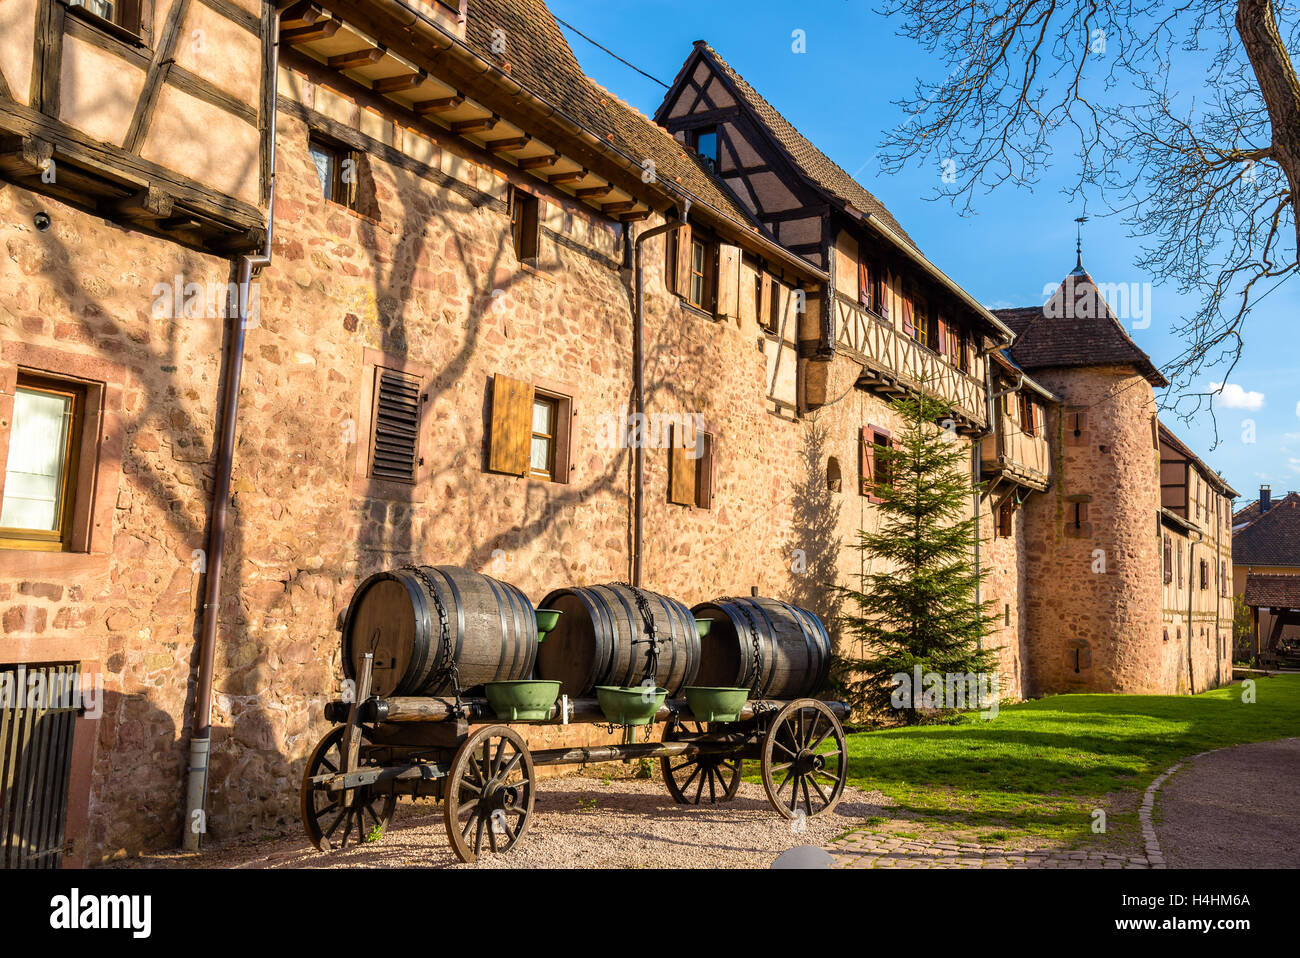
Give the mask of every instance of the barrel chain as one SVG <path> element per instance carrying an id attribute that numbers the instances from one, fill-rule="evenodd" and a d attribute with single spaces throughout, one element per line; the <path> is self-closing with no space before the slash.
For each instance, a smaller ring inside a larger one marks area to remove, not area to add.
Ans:
<path id="1" fill-rule="evenodd" d="M 436 586 L 422 567 L 410 563 L 401 569 L 413 572 L 423 583 L 434 605 L 439 621 L 439 642 L 440 656 L 439 663 L 435 676 L 438 685 L 445 679 L 450 679 L 457 708 L 461 706 L 461 690 L 457 664 L 454 658 L 453 645 L 451 641 L 449 618 Z"/>
<path id="2" fill-rule="evenodd" d="M 646 638 L 638 640 L 632 640 L 631 645 L 648 643 L 647 664 L 644 677 L 657 685 L 657 675 L 660 652 L 659 643 L 652 610 L 645 595 L 640 589 L 625 582 L 614 583 L 624 586 L 632 592 L 644 621 Z"/>
<path id="3" fill-rule="evenodd" d="M 748 626 L 751 641 L 753 664 L 752 680 L 748 684 L 751 694 L 751 698 L 759 691 L 763 673 L 764 659 L 755 621 L 744 604 L 739 599 L 732 597 L 716 600 L 716 602 L 730 602 L 744 617 Z"/>

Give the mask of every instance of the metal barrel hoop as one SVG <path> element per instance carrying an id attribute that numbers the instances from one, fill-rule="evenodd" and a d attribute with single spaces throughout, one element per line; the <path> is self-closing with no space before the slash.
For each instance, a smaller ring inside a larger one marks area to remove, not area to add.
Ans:
<path id="1" fill-rule="evenodd" d="M 718 603 L 730 603 L 742 614 L 746 621 L 749 631 L 751 642 L 753 665 L 752 680 L 747 683 L 751 693 L 751 697 L 757 700 L 763 673 L 764 658 L 758 636 L 756 624 L 742 600 L 737 597 L 724 597 L 714 601 Z M 756 707 L 756 711 L 762 710 Z"/>
<path id="2" fill-rule="evenodd" d="M 461 691 L 458 670 L 450 640 L 450 626 L 449 619 L 438 589 L 423 567 L 411 564 L 402 567 L 403 570 L 412 572 L 421 580 L 434 605 L 439 620 L 439 664 L 435 676 L 440 680 L 450 678 L 453 694 L 457 707 L 461 706 Z"/>

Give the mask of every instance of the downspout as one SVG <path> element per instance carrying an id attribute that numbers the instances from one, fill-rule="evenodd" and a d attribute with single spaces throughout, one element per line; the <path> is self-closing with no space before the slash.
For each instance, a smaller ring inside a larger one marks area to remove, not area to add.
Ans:
<path id="1" fill-rule="evenodd" d="M 1193 609 L 1196 586 L 1193 578 L 1195 542 L 1189 533 L 1188 538 L 1188 615 L 1187 622 L 1188 626 L 1187 643 L 1189 674 L 1189 686 L 1190 694 L 1195 694 L 1193 654 Z M 1190 505 L 1188 511 L 1190 516 Z"/>
<path id="2" fill-rule="evenodd" d="M 644 389 L 644 275 L 642 260 L 642 244 L 649 239 L 678 230 L 687 224 L 692 200 L 684 199 L 679 220 L 667 222 L 638 235 L 633 244 L 633 261 L 635 294 L 634 349 L 634 409 L 639 427 L 634 444 L 634 514 L 632 568 L 632 584 L 639 589 L 642 585 L 642 577 L 644 473 L 644 418 L 645 412 Z"/>
<path id="3" fill-rule="evenodd" d="M 237 314 L 230 338 L 230 354 L 224 378 L 219 450 L 212 499 L 212 516 L 209 534 L 193 730 L 191 737 L 182 846 L 185 851 L 198 852 L 206 829 L 206 805 L 211 736 L 211 706 L 227 516 L 251 282 L 254 273 L 271 263 L 274 221 L 279 41 L 282 8 L 276 10 L 271 25 L 275 38 L 270 55 L 269 174 L 267 228 L 261 253 L 243 255 L 239 260 Z"/>
<path id="4" fill-rule="evenodd" d="M 987 357 L 993 352 L 1001 349 L 1006 344 L 1000 344 L 978 351 L 978 356 L 984 359 L 984 369 L 987 426 L 979 441 L 972 444 L 972 473 L 974 481 L 972 495 L 974 518 L 974 550 L 975 600 L 978 608 L 982 600 L 982 582 L 980 576 L 981 561 L 980 530 L 982 467 L 982 440 L 988 436 L 997 434 L 995 399 L 992 388 L 991 364 Z M 977 640 L 977 648 L 983 649 L 981 636 Z M 1017 388 L 1023 384 L 1023 374 Z"/>

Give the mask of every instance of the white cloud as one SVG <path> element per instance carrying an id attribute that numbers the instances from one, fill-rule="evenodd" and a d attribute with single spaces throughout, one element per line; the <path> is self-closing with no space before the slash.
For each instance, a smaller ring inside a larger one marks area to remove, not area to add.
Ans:
<path id="1" fill-rule="evenodd" d="M 1296 413 L 1297 417 L 1300 417 L 1300 401 L 1298 401 L 1296 407 Z"/>
<path id="2" fill-rule="evenodd" d="M 1209 386 L 1211 391 L 1222 391 L 1218 399 L 1227 408 L 1241 409 L 1253 411 L 1261 409 L 1264 405 L 1265 397 L 1263 393 L 1254 391 L 1246 391 L 1240 385 L 1211 382 Z"/>

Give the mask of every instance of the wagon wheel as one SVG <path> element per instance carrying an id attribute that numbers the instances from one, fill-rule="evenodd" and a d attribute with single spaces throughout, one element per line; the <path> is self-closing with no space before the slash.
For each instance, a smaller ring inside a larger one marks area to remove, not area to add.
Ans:
<path id="1" fill-rule="evenodd" d="M 496 725 L 480 728 L 467 739 L 455 755 L 444 791 L 444 821 L 451 846 L 462 862 L 475 862 L 485 843 L 493 853 L 504 853 L 514 846 L 526 832 L 531 818 L 535 795 L 535 781 L 533 760 L 521 736 L 509 727 Z"/>
<path id="2" fill-rule="evenodd" d="M 345 848 L 349 843 L 362 844 L 373 829 L 385 830 L 392 817 L 398 797 L 393 793 L 372 793 L 370 786 L 356 788 L 347 793 L 333 792 L 312 788 L 309 781 L 315 776 L 338 771 L 342 766 L 342 742 L 345 726 L 337 726 L 325 735 L 313 751 L 306 766 L 301 793 L 301 812 L 309 840 L 318 850 L 327 851 L 337 848 Z M 365 742 L 369 738 L 364 728 L 360 730 Z"/>
<path id="3" fill-rule="evenodd" d="M 798 699 L 787 704 L 772 719 L 763 741 L 761 767 L 763 784 L 770 802 L 782 816 L 792 819 L 800 815 L 810 817 L 831 811 L 840 799 L 847 776 L 847 751 L 842 727 L 830 709 L 822 702 L 812 699 Z"/>
<path id="4" fill-rule="evenodd" d="M 735 797 L 741 783 L 744 759 L 738 754 L 707 754 L 691 756 L 686 755 L 668 756 L 660 759 L 662 777 L 673 799 L 679 804 L 699 804 L 703 801 L 712 804 L 729 801 Z M 695 734 L 704 733 L 706 727 L 699 722 L 679 723 L 677 728 Z M 674 741 L 673 731 L 665 731 L 664 741 Z"/>

